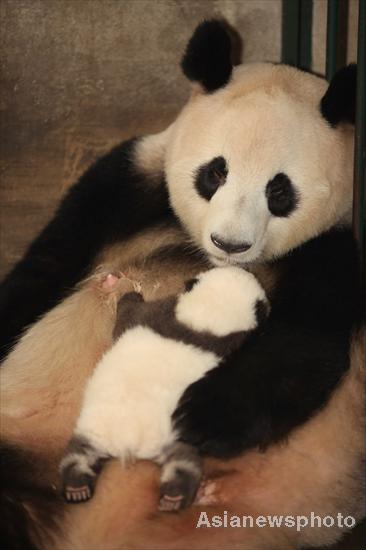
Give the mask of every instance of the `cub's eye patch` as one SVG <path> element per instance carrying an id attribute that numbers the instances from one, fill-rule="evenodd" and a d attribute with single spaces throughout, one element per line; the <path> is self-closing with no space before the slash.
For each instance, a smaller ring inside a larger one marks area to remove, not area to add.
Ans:
<path id="1" fill-rule="evenodd" d="M 185 282 L 185 291 L 187 292 L 191 291 L 195 284 L 199 282 L 199 279 L 197 278 L 193 278 L 188 280 Z"/>
<path id="2" fill-rule="evenodd" d="M 203 165 L 197 170 L 195 180 L 195 187 L 200 196 L 206 200 L 210 200 L 220 186 L 225 183 L 228 171 L 226 161 L 222 156 L 213 158 L 209 163 Z"/>
<path id="3" fill-rule="evenodd" d="M 269 211 L 275 216 L 280 217 L 287 217 L 296 209 L 299 199 L 298 193 L 287 175 L 283 173 L 278 173 L 273 179 L 268 182 L 265 193 L 266 195 Z"/>

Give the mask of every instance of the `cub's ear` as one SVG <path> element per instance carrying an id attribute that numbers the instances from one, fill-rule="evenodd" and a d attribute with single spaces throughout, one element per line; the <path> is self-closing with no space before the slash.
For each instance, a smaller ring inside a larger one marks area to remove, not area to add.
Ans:
<path id="1" fill-rule="evenodd" d="M 337 72 L 332 79 L 326 92 L 321 101 L 320 109 L 323 116 L 334 128 L 338 123 L 343 122 L 355 123 L 356 98 L 357 64 L 350 64 Z"/>
<path id="2" fill-rule="evenodd" d="M 230 36 L 225 27 L 225 23 L 218 20 L 209 20 L 201 23 L 196 29 L 193 35 L 189 41 L 184 55 L 181 64 L 183 72 L 188 79 L 201 85 L 206 92 L 212 92 L 226 85 L 231 77 L 233 65 L 232 64 L 232 45 Z"/>

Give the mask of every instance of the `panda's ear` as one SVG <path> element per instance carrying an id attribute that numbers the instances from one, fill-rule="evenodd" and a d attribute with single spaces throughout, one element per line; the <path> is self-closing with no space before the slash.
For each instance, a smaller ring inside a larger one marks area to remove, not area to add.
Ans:
<path id="1" fill-rule="evenodd" d="M 323 116 L 332 126 L 336 126 L 338 123 L 343 122 L 355 123 L 356 98 L 357 64 L 350 64 L 337 72 L 332 79 L 326 92 L 321 101 L 321 112 Z"/>
<path id="2" fill-rule="evenodd" d="M 185 75 L 189 80 L 199 83 L 205 91 L 212 92 L 226 85 L 230 79 L 232 72 L 232 46 L 230 34 L 227 30 L 224 22 L 219 20 L 209 20 L 201 23 L 196 29 L 188 44 L 181 63 L 182 69 Z"/>

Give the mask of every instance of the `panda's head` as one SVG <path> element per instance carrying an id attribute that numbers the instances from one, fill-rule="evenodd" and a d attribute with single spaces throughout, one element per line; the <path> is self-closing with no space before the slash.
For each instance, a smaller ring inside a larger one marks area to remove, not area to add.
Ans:
<path id="1" fill-rule="evenodd" d="M 269 308 L 264 290 L 252 274 L 238 267 L 230 266 L 221 268 L 215 268 L 200 274 L 193 280 L 188 281 L 185 292 L 178 297 L 175 313 L 177 320 L 196 332 L 208 332 L 219 337 L 224 337 L 232 333 L 252 331 L 261 323 L 268 314 Z"/>
<path id="2" fill-rule="evenodd" d="M 335 76 L 329 87 L 323 79 L 285 65 L 267 63 L 232 66 L 230 40 L 223 26 L 217 21 L 207 21 L 198 27 L 188 45 L 182 64 L 184 73 L 193 83 L 191 99 L 166 134 L 164 168 L 172 207 L 191 237 L 216 265 L 240 264 L 279 256 L 336 224 L 349 221 L 352 199 L 354 95 L 355 95 L 356 66 L 349 66 Z"/>

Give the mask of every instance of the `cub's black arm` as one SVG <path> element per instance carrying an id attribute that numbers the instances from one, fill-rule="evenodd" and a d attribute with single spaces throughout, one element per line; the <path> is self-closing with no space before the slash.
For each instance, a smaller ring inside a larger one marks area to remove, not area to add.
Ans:
<path id="1" fill-rule="evenodd" d="M 125 330 L 137 325 L 142 317 L 144 312 L 146 304 L 141 293 L 131 291 L 121 297 L 117 305 L 116 320 L 113 332 L 113 339 L 117 340 Z"/>
<path id="2" fill-rule="evenodd" d="M 168 215 L 168 198 L 164 182 L 151 181 L 136 170 L 133 159 L 133 154 L 136 140 L 132 140 L 118 146 L 92 166 L 66 195 L 52 219 L 32 244 L 22 259 L 7 276 L 0 287 L 0 359 L 4 356 L 24 328 L 58 302 L 86 274 L 91 263 L 98 252 L 105 244 L 122 239 Z"/>
<path id="3" fill-rule="evenodd" d="M 351 234 L 346 231 L 335 231 L 308 243 L 281 262 L 283 273 L 277 294 L 273 298 L 271 315 L 263 329 L 223 364 L 189 387 L 183 396 L 174 416 L 182 441 L 199 446 L 201 453 L 228 458 L 252 447 L 264 447 L 283 438 L 294 428 L 307 420 L 326 403 L 331 393 L 349 367 L 349 350 L 352 331 L 366 321 L 358 270 L 357 253 Z"/>

